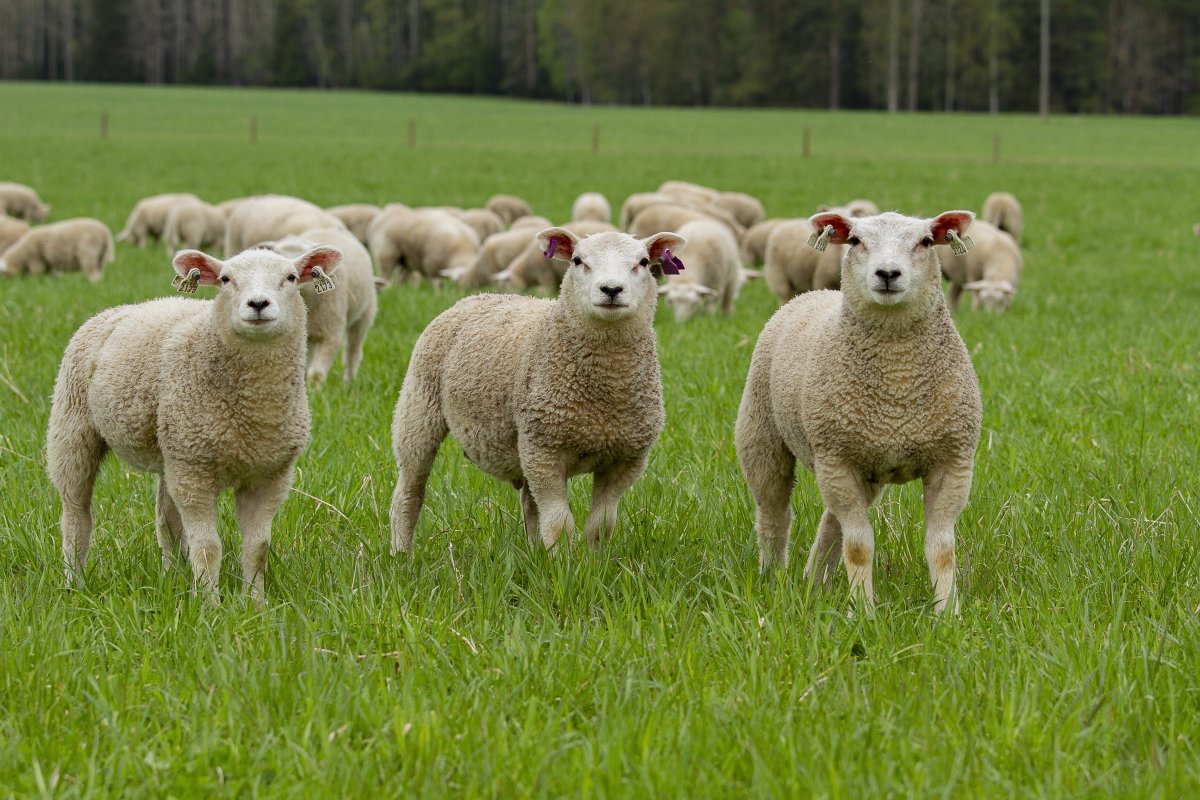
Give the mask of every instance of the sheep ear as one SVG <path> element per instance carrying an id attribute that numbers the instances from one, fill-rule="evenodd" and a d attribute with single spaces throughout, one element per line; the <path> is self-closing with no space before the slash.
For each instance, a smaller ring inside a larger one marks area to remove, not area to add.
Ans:
<path id="1" fill-rule="evenodd" d="M 717 291 L 709 287 L 702 285 L 698 285 L 697 290 L 701 295 L 714 296 L 718 294 Z"/>
<path id="2" fill-rule="evenodd" d="M 658 296 L 664 296 L 668 294 L 669 288 L 667 285 L 661 285 L 658 289 Z"/>
<path id="3" fill-rule="evenodd" d="M 223 262 L 200 251 L 190 249 L 179 251 L 174 257 L 172 263 L 177 275 L 174 285 L 183 292 L 188 290 L 179 288 L 186 284 L 192 287 L 189 291 L 194 292 L 197 285 L 216 285 L 219 280 L 219 275 L 224 267 Z M 193 273 L 198 270 L 198 274 Z"/>
<path id="4" fill-rule="evenodd" d="M 763 275 L 762 271 L 744 268 L 741 268 L 741 274 L 742 278 L 747 281 L 752 280 L 761 279 Z"/>
<path id="5" fill-rule="evenodd" d="M 821 244 L 822 239 L 826 244 L 845 244 L 850 236 L 852 224 L 851 219 L 837 212 L 823 212 L 812 216 L 809 220 L 813 230 L 813 236 L 809 244 L 820 250 L 826 249 Z"/>
<path id="6" fill-rule="evenodd" d="M 574 256 L 574 252 L 580 240 L 576 235 L 561 227 L 551 227 L 538 232 L 536 238 L 546 258 L 554 258 L 570 262 Z"/>
<path id="7" fill-rule="evenodd" d="M 982 280 L 967 283 L 963 286 L 964 290 L 974 293 L 981 291 L 987 286 L 987 281 Z"/>
<path id="8" fill-rule="evenodd" d="M 674 255 L 686 247 L 686 240 L 674 232 L 658 232 L 642 240 L 647 249 L 651 261 L 659 261 L 665 252 L 669 251 Z"/>
<path id="9" fill-rule="evenodd" d="M 975 219 L 975 215 L 972 211 L 958 210 L 944 212 L 931 220 L 931 235 L 936 244 L 952 244 L 955 238 L 962 239 Z"/>
<path id="10" fill-rule="evenodd" d="M 998 282 L 996 285 L 998 289 L 1007 295 L 1012 296 L 1016 295 L 1016 288 L 1010 281 L 1004 280 Z"/>
<path id="11" fill-rule="evenodd" d="M 294 260 L 294 264 L 299 274 L 299 283 L 305 283 L 318 278 L 314 274 L 314 270 L 319 269 L 327 276 L 332 274 L 342 261 L 342 254 L 340 250 L 329 246 L 317 246 L 306 252 Z"/>

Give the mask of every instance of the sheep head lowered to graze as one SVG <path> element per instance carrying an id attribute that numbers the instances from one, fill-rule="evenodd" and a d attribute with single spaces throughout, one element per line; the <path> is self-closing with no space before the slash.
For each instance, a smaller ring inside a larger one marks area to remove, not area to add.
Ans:
<path id="1" fill-rule="evenodd" d="M 938 242 L 961 243 L 974 214 L 951 210 L 929 220 L 890 213 L 861 219 L 827 212 L 810 218 L 819 240 L 849 248 L 843 262 L 841 290 L 808 292 L 785 304 L 766 325 L 756 344 L 738 416 L 735 439 L 740 464 L 755 499 L 761 568 L 787 562 L 796 461 L 813 472 L 825 507 L 804 574 L 828 584 L 840 559 L 845 558 L 852 593 L 871 607 L 874 600 L 871 575 L 875 544 L 868 511 L 886 485 L 923 480 L 926 527 L 925 549 L 938 612 L 948 609 L 954 590 L 954 525 L 968 499 L 982 415 L 979 387 L 967 350 L 952 321 L 941 290 L 939 261 L 932 247 Z"/>

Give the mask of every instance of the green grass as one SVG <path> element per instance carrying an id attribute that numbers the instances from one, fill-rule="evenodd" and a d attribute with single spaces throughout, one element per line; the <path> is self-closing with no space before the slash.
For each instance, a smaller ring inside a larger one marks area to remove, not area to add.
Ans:
<path id="1" fill-rule="evenodd" d="M 118 260 L 95 288 L 76 275 L 0 282 L 0 794 L 62 796 L 407 796 L 1186 797 L 1200 792 L 1200 629 L 1197 624 L 1197 424 L 1200 356 L 1195 192 L 1200 122 L 1186 119 L 1055 118 L 593 108 L 426 96 L 0 84 L 0 178 L 36 185 L 57 219 L 94 214 L 116 229 L 140 196 L 189 189 L 213 201 L 262 190 L 300 194 L 322 204 L 359 201 L 478 205 L 495 191 L 515 192 L 558 221 L 581 190 L 601 190 L 615 201 L 674 177 L 753 192 L 775 216 L 805 215 L 818 203 L 864 196 L 912 214 L 978 206 L 992 189 L 1013 190 L 1027 209 L 1026 272 L 1015 307 L 1007 316 L 957 315 L 983 387 L 985 416 L 972 501 L 958 523 L 962 618 L 942 621 L 931 615 L 917 485 L 888 490 L 876 517 L 878 615 L 848 618 L 845 577 L 829 592 L 811 591 L 799 573 L 821 507 L 810 475 L 800 475 L 792 568 L 758 577 L 750 497 L 736 464 L 731 433 L 753 341 L 777 304 L 760 283 L 749 287 L 732 318 L 657 323 L 669 421 L 643 478 L 626 496 L 616 539 L 599 555 L 575 544 L 554 558 L 528 548 L 512 488 L 477 472 L 448 441 L 434 469 L 412 559 L 387 555 L 387 508 L 395 475 L 388 438 L 391 414 L 415 336 L 461 292 L 399 287 L 384 294 L 359 381 L 314 394 L 312 439 L 292 495 L 276 519 L 266 611 L 249 609 L 238 594 L 238 543 L 227 499 L 222 505 L 225 605 L 214 610 L 192 594 L 185 569 L 162 574 L 153 529 L 153 479 L 109 460 L 95 490 L 96 533 L 84 591 L 63 588 L 55 494 L 44 473 L 43 440 L 56 366 L 71 332 L 97 310 L 170 292 L 166 254 L 118 246 Z M 572 493 L 581 520 L 588 486 L 577 480 Z M 813 156 L 799 157 L 803 127 L 812 128 Z M 1003 162 L 992 164 L 992 134 L 1002 135 Z M 590 153 L 593 123 L 601 126 L 601 153 Z M 408 119 L 417 122 L 417 148 L 407 148 Z M 110 115 L 109 139 L 97 135 L 102 112 Z M 250 116 L 258 116 L 259 143 L 249 143 Z"/>

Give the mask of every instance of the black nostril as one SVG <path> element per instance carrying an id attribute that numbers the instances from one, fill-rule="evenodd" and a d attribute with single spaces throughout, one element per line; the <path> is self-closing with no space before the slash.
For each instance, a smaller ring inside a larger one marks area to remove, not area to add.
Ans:
<path id="1" fill-rule="evenodd" d="M 611 299 L 615 299 L 617 295 L 623 291 L 623 287 L 619 286 L 601 286 L 600 289 L 604 293 Z"/>
<path id="2" fill-rule="evenodd" d="M 901 275 L 901 270 L 890 270 L 880 269 L 875 271 L 875 275 L 886 283 L 887 283 L 896 279 Z"/>
<path id="3" fill-rule="evenodd" d="M 270 305 L 270 301 L 266 299 L 260 300 L 251 300 L 247 301 L 247 305 L 256 311 L 260 312 Z"/>

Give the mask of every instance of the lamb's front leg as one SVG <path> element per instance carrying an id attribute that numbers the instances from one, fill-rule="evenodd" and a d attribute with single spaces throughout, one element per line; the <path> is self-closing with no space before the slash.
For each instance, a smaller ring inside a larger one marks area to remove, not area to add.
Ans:
<path id="1" fill-rule="evenodd" d="M 293 482 L 293 471 L 290 467 L 283 472 L 252 487 L 238 490 L 235 494 L 235 511 L 242 538 L 243 579 L 252 600 L 261 608 L 265 603 L 265 576 L 272 532 L 271 525 L 275 513 L 286 497 Z"/>
<path id="2" fill-rule="evenodd" d="M 554 548 L 563 532 L 569 537 L 573 534 L 574 526 L 568 498 L 565 459 L 561 453 L 522 443 L 520 449 L 521 465 L 528 489 L 538 510 L 538 529 L 543 544 L 547 550 Z"/>
<path id="3" fill-rule="evenodd" d="M 868 610 L 874 607 L 872 576 L 874 537 L 868 514 L 869 507 L 878 493 L 877 488 L 867 483 L 856 471 L 843 463 L 823 463 L 818 461 L 815 466 L 818 488 L 828 510 L 836 517 L 842 532 L 842 555 L 846 565 L 852 598 L 861 599 Z"/>
<path id="4" fill-rule="evenodd" d="M 598 547 L 600 543 L 610 537 L 615 527 L 619 501 L 623 495 L 644 472 L 648 458 L 648 454 L 636 460 L 612 465 L 597 470 L 594 475 L 591 509 L 585 524 L 585 531 L 588 544 L 593 547 Z"/>
<path id="5" fill-rule="evenodd" d="M 938 465 L 923 478 L 926 527 L 925 552 L 935 595 L 935 612 L 945 612 L 955 588 L 955 523 L 967 503 L 972 482 L 973 464 L 969 458 L 961 461 Z M 958 599 L 955 595 L 953 610 L 958 613 Z"/>
<path id="6" fill-rule="evenodd" d="M 189 560 L 192 566 L 194 582 L 215 605 L 220 603 L 218 584 L 222 553 L 222 545 L 216 525 L 218 488 L 202 480 L 196 479 L 187 466 L 178 467 L 168 464 L 163 478 L 169 495 L 174 501 L 182 521 Z"/>

